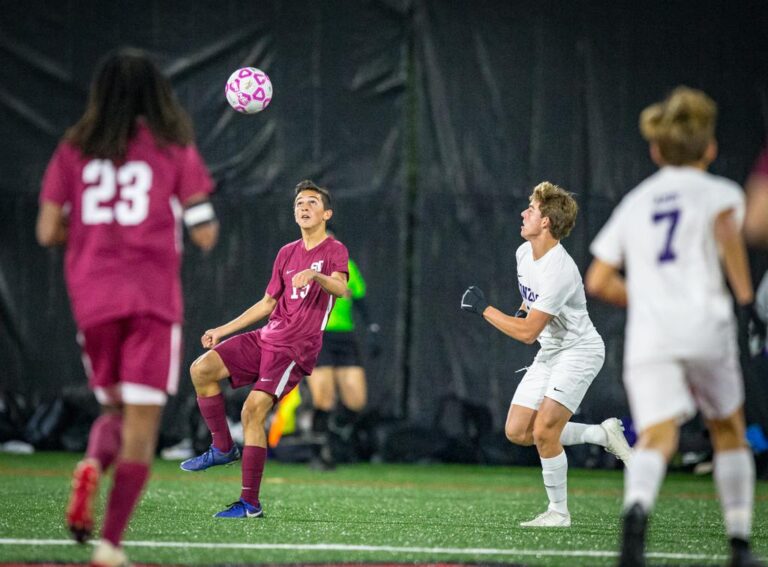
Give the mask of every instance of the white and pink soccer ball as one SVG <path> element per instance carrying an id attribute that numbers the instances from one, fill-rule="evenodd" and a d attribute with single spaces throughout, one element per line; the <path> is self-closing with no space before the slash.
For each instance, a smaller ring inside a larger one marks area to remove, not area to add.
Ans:
<path id="1" fill-rule="evenodd" d="M 228 102 L 236 111 L 248 114 L 258 113 L 266 108 L 271 102 L 273 90 L 271 81 L 266 73 L 254 67 L 244 67 L 233 72 L 227 81 L 225 88 L 225 95 Z"/>

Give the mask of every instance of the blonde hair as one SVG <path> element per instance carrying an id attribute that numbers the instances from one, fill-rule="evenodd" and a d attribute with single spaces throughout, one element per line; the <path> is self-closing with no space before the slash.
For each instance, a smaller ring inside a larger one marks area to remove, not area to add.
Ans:
<path id="1" fill-rule="evenodd" d="M 578 211 L 578 206 L 572 194 L 564 189 L 547 181 L 537 184 L 529 198 L 530 202 L 537 201 L 542 218 L 546 217 L 550 219 L 549 231 L 553 238 L 561 240 L 567 237 L 573 229 Z"/>
<path id="2" fill-rule="evenodd" d="M 696 162 L 702 159 L 710 143 L 714 141 L 717 107 L 716 103 L 702 91 L 683 86 L 675 88 L 663 101 L 650 105 L 640 113 L 639 126 L 643 137 L 650 143 L 656 144 L 665 163 L 672 165 L 683 165 Z"/>

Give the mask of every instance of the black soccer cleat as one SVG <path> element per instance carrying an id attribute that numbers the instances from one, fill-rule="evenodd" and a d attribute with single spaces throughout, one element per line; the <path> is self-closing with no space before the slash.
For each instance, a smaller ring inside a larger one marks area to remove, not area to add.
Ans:
<path id="1" fill-rule="evenodd" d="M 621 553 L 619 563 L 619 567 L 646 567 L 644 555 L 646 531 L 648 520 L 648 515 L 637 502 L 625 512 L 623 519 L 623 529 Z"/>
<path id="2" fill-rule="evenodd" d="M 751 553 L 748 542 L 738 538 L 733 538 L 730 540 L 732 552 L 730 562 L 728 563 L 728 567 L 766 567 L 766 565 Z"/>

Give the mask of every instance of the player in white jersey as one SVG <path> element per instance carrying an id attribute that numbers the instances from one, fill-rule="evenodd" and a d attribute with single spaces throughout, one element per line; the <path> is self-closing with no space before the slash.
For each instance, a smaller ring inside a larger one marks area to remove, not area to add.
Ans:
<path id="1" fill-rule="evenodd" d="M 578 207 L 570 193 L 547 181 L 534 188 L 528 208 L 522 213 L 523 221 L 521 236 L 528 241 L 519 247 L 516 253 L 519 289 L 523 302 L 513 317 L 489 305 L 480 289 L 471 285 L 463 295 L 461 306 L 463 310 L 479 314 L 495 327 L 514 339 L 530 344 L 538 340 L 541 347 L 514 394 L 504 430 L 511 443 L 527 446 L 535 444 L 541 460 L 544 483 L 549 500 L 549 509 L 532 520 L 521 524 L 525 527 L 570 527 L 571 519 L 567 504 L 567 460 L 563 446 L 590 443 L 602 446 L 626 462 L 631 455 L 620 420 L 611 417 L 598 425 L 569 423 L 604 361 L 604 344 L 589 318 L 582 281 L 577 266 L 559 241 L 569 234 L 575 224 Z"/>
<path id="2" fill-rule="evenodd" d="M 736 183 L 705 172 L 718 152 L 714 136 L 716 104 L 702 92 L 680 86 L 666 99 L 643 110 L 639 125 L 660 170 L 626 195 L 590 247 L 595 258 L 586 277 L 588 292 L 613 303 L 628 307 L 624 361 L 624 382 L 639 437 L 634 456 L 625 473 L 624 518 L 621 567 L 644 566 L 645 529 L 670 459 L 677 450 L 680 424 L 700 409 L 707 423 L 715 452 L 714 475 L 731 544 L 731 566 L 762 565 L 749 552 L 755 474 L 753 458 L 746 444 L 743 411 L 743 384 L 738 360 L 737 327 L 731 298 L 724 281 L 723 270 L 739 305 L 752 312 L 753 292 L 745 246 L 740 230 L 744 212 L 744 194 Z"/>

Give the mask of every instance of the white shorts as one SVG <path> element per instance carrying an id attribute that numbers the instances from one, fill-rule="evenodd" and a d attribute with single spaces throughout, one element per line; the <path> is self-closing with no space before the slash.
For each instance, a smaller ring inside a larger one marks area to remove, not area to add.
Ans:
<path id="1" fill-rule="evenodd" d="M 699 408 L 705 419 L 720 419 L 730 416 L 744 404 L 744 387 L 738 358 L 735 354 L 718 359 L 690 361 L 669 361 L 626 365 L 624 373 L 624 382 L 636 431 L 640 432 L 655 424 L 674 419 L 682 423 L 693 417 Z"/>
<path id="2" fill-rule="evenodd" d="M 537 355 L 515 391 L 511 404 L 538 410 L 545 396 L 556 401 L 575 414 L 591 384 L 603 365 L 605 355 L 603 347 L 598 349 L 573 349 L 565 350 L 544 361 Z"/>

